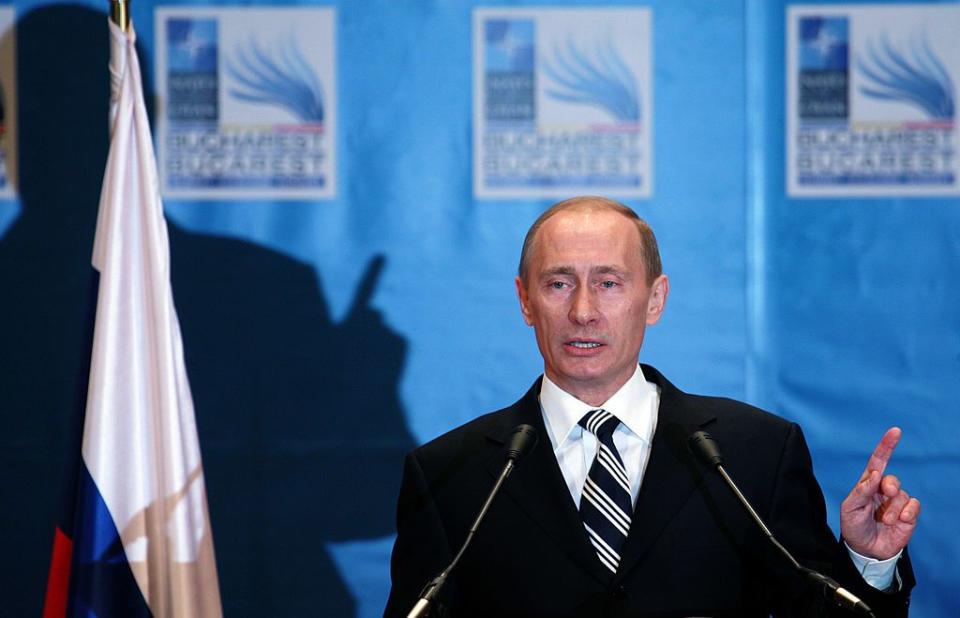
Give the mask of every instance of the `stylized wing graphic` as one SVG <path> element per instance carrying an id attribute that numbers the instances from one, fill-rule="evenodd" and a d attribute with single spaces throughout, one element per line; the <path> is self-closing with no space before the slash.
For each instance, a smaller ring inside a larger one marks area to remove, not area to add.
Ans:
<path id="1" fill-rule="evenodd" d="M 323 90 L 319 79 L 298 49 L 294 38 L 291 37 L 275 46 L 275 58 L 265 52 L 256 41 L 252 40 L 246 48 L 237 48 L 233 58 L 227 58 L 226 68 L 233 79 L 240 84 L 241 88 L 230 89 L 228 94 L 240 100 L 257 103 L 278 105 L 288 110 L 303 122 L 322 122 L 324 117 Z"/>
<path id="2" fill-rule="evenodd" d="M 858 57 L 857 66 L 872 84 L 860 87 L 861 93 L 872 98 L 906 102 L 919 108 L 932 119 L 953 119 L 955 111 L 954 90 L 950 75 L 930 48 L 926 39 L 915 38 L 908 53 L 900 52 L 884 35 L 879 52 L 871 40 L 866 57 Z"/>
<path id="3" fill-rule="evenodd" d="M 588 57 L 569 39 L 565 51 L 555 48 L 553 61 L 544 61 L 542 67 L 544 72 L 558 87 L 545 90 L 548 95 L 558 100 L 600 107 L 617 120 L 623 122 L 638 122 L 641 114 L 638 92 L 635 78 L 610 41 L 598 46 L 594 59 Z"/>

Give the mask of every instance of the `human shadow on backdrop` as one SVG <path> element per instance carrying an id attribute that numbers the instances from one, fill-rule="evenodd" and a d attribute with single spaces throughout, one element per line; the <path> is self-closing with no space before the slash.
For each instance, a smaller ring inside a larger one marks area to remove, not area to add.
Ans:
<path id="1" fill-rule="evenodd" d="M 393 511 L 403 453 L 414 446 L 399 402 L 398 385 L 405 358 L 406 340 L 388 327 L 370 302 L 386 259 L 380 256 L 368 263 L 346 319 L 334 323 L 313 267 L 248 242 L 194 233 L 168 221 L 174 291 L 198 423 L 224 609 L 227 615 L 352 615 L 355 605 L 325 546 L 327 542 L 380 537 L 394 532 Z M 54 527 L 62 502 L 61 477 L 76 442 L 78 403 L 85 388 L 85 366 L 89 355 L 90 258 L 100 187 L 108 145 L 108 36 L 106 14 L 78 6 L 57 5 L 32 10 L 17 22 L 20 215 L 0 241 L 0 289 L 7 291 L 0 306 L 0 348 L 5 355 L 0 381 L 0 504 L 0 529 L 18 533 L 0 535 L 0 575 L 8 590 L 3 611 L 15 616 L 40 614 Z M 148 104 L 151 100 L 150 58 L 142 57 Z"/>

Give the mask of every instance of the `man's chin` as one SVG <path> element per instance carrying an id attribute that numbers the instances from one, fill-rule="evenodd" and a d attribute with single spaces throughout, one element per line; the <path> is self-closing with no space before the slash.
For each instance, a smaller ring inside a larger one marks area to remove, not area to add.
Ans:
<path id="1" fill-rule="evenodd" d="M 554 383 L 564 390 L 572 394 L 583 392 L 593 392 L 611 390 L 615 391 L 634 374 L 629 374 L 624 377 L 619 375 L 611 375 L 608 368 L 605 372 L 602 368 L 578 367 L 567 367 L 563 372 L 548 372 L 547 374 Z"/>

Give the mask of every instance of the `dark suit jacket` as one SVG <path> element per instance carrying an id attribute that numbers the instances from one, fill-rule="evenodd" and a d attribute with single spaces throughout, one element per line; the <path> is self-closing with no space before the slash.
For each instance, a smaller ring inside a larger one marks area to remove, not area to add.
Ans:
<path id="1" fill-rule="evenodd" d="M 800 579 L 757 529 L 717 475 L 701 467 L 685 445 L 689 433 L 705 428 L 721 443 L 727 469 L 779 540 L 806 566 L 832 575 L 874 608 L 877 616 L 905 615 L 913 577 L 907 560 L 900 560 L 901 591 L 891 595 L 874 590 L 862 581 L 827 525 L 824 499 L 812 471 L 810 456 L 798 425 L 734 400 L 689 395 L 681 392 L 652 367 L 642 366 L 645 378 L 661 387 L 659 415 L 650 456 L 617 575 L 610 582 L 587 537 L 552 450 L 538 403 L 539 381 L 513 406 L 477 419 L 417 449 L 407 457 L 398 507 L 398 535 L 391 563 L 393 585 L 385 615 L 406 616 L 424 585 L 446 566 L 463 541 L 504 462 L 503 444 L 518 423 L 535 426 L 541 439 L 510 476 L 445 589 L 444 601 L 452 615 L 663 616 L 784 616 L 816 615 L 824 611 L 822 599 Z"/>

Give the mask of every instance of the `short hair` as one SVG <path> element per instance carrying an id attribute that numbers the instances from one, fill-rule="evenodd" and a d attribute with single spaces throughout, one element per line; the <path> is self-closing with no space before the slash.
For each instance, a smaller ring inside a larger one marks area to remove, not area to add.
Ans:
<path id="1" fill-rule="evenodd" d="M 639 232 L 641 257 L 647 273 L 647 283 L 650 284 L 662 274 L 662 264 L 657 242 L 652 229 L 634 210 L 619 202 L 607 198 L 595 196 L 581 196 L 568 199 L 554 204 L 540 215 L 531 226 L 526 234 L 521 252 L 518 270 L 518 275 L 523 283 L 527 283 L 527 272 L 530 256 L 536 242 L 538 232 L 545 222 L 555 215 L 566 211 L 611 211 L 620 214 L 634 222 Z"/>

